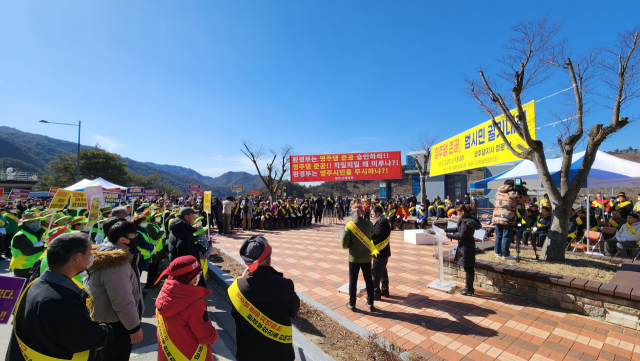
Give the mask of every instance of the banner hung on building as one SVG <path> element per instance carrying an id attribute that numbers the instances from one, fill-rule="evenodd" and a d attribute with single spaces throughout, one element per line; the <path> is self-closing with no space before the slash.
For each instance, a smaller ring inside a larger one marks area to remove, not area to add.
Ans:
<path id="1" fill-rule="evenodd" d="M 520 160 L 510 152 L 505 143 L 500 137 L 499 132 L 494 126 L 491 119 L 477 126 L 433 146 L 431 150 L 430 165 L 430 176 L 445 174 L 503 163 Z M 496 118 L 497 125 L 503 130 L 507 140 L 516 150 L 518 143 L 526 147 L 526 143 L 517 135 L 512 125 L 502 115 Z M 527 118 L 529 130 L 532 137 L 536 139 L 535 120 L 535 105 L 532 101 L 522 106 Z M 511 113 L 515 115 L 517 111 L 512 109 Z"/>
<path id="2" fill-rule="evenodd" d="M 290 168 L 291 182 L 342 181 L 372 180 L 387 179 L 402 179 L 402 174 L 401 155 L 401 151 L 387 151 L 385 152 L 349 153 L 335 154 L 309 155 L 296 155 L 290 157 Z"/>

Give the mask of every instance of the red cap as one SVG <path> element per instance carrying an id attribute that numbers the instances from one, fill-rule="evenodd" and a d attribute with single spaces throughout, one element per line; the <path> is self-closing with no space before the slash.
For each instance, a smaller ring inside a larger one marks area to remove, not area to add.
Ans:
<path id="1" fill-rule="evenodd" d="M 200 264 L 197 259 L 193 256 L 181 256 L 172 261 L 168 268 L 164 270 L 158 278 L 155 284 L 157 284 L 164 275 L 169 275 L 169 279 L 174 279 L 181 283 L 186 284 L 193 279 L 196 275 L 202 271 Z"/>

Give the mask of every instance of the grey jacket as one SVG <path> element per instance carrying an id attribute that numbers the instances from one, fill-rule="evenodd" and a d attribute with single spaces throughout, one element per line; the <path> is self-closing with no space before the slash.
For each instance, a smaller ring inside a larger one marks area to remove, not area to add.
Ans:
<path id="1" fill-rule="evenodd" d="M 139 255 L 132 255 L 126 250 L 109 242 L 107 242 L 99 246 L 94 246 L 93 254 L 95 258 L 94 263 L 83 276 L 83 283 L 94 298 L 94 321 L 108 323 L 120 321 L 132 334 L 140 328 L 141 317 L 144 310 L 144 304 L 142 300 L 142 292 L 137 265 Z"/>

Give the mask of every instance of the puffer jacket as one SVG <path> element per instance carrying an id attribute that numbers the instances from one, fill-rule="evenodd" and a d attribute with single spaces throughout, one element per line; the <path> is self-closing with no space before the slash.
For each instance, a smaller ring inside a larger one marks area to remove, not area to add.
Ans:
<path id="1" fill-rule="evenodd" d="M 516 208 L 517 204 L 526 204 L 529 200 L 528 196 L 519 195 L 510 185 L 503 185 L 498 190 L 495 197 L 494 209 L 492 222 L 495 224 L 504 225 L 514 225 L 516 218 Z"/>
<path id="2" fill-rule="evenodd" d="M 445 231 L 449 239 L 458 239 L 458 244 L 454 260 L 459 265 L 465 267 L 473 267 L 475 264 L 475 258 L 476 250 L 474 232 L 482 228 L 480 221 L 477 218 L 473 217 L 461 219 L 455 228 L 447 228 Z"/>
<path id="3" fill-rule="evenodd" d="M 205 288 L 197 286 L 187 285 L 172 279 L 167 279 L 164 284 L 156 300 L 156 307 L 160 315 L 162 315 L 169 338 L 172 342 L 188 360 L 193 356 L 199 344 L 207 344 L 207 349 L 203 354 L 207 356 L 200 360 L 207 361 L 214 361 L 210 344 L 214 343 L 218 337 L 217 331 L 209 319 L 207 305 L 203 298 L 213 293 Z M 158 344 L 158 360 L 168 360 L 165 353 L 163 352 L 159 334 L 157 334 Z"/>
<path id="4" fill-rule="evenodd" d="M 204 254 L 208 251 L 204 247 L 200 246 L 193 235 L 196 230 L 195 228 L 188 224 L 182 218 L 176 218 L 169 224 L 170 234 L 167 242 L 168 248 L 168 257 L 170 262 L 177 258 L 183 256 L 191 255 L 200 261 L 200 253 Z"/>
<path id="5" fill-rule="evenodd" d="M 120 321 L 130 333 L 136 333 L 140 328 L 141 319 L 144 309 L 144 304 L 142 300 L 142 292 L 137 265 L 139 254 L 133 255 L 119 246 L 108 241 L 100 246 L 94 246 L 93 254 L 95 259 L 93 264 L 83 276 L 83 283 L 94 298 L 94 321 L 108 323 Z"/>

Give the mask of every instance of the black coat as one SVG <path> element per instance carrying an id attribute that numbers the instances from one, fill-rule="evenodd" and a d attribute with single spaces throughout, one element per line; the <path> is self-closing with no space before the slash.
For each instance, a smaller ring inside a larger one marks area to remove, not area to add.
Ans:
<path id="1" fill-rule="evenodd" d="M 377 219 L 375 225 L 374 223 L 375 229 L 374 234 L 372 238 L 373 243 L 377 245 L 385 240 L 389 237 L 391 232 L 391 228 L 389 222 L 382 216 Z M 380 251 L 378 258 L 384 258 L 391 256 L 390 246 L 390 242 L 385 248 Z"/>
<path id="2" fill-rule="evenodd" d="M 71 359 L 74 353 L 90 350 L 105 346 L 112 337 L 111 327 L 91 320 L 85 301 L 86 292 L 82 291 L 66 276 L 47 270 L 31 285 L 18 310 L 17 325 L 17 332 L 22 342 L 34 350 L 47 356 L 63 359 Z M 14 332 L 12 331 L 6 356 L 6 361 L 24 360 Z M 94 359 L 94 352 L 90 353 L 89 361 Z"/>
<path id="3" fill-rule="evenodd" d="M 324 200 L 321 198 L 319 198 L 314 201 L 315 205 L 315 209 L 318 210 L 324 210 Z"/>
<path id="4" fill-rule="evenodd" d="M 216 222 L 222 222 L 223 220 L 223 207 L 222 203 L 218 200 L 214 200 L 212 204 L 211 205 L 211 210 L 213 215 Z"/>
<path id="5" fill-rule="evenodd" d="M 275 322 L 285 326 L 291 326 L 291 318 L 296 316 L 300 307 L 300 301 L 294 289 L 293 281 L 283 277 L 283 274 L 278 272 L 270 266 L 262 266 L 245 277 L 238 279 L 238 287 L 243 296 L 260 312 Z M 268 361 L 293 361 L 296 357 L 291 343 L 282 343 L 266 337 L 259 332 L 241 315 L 232 307 L 231 313 L 235 320 L 236 326 L 236 340 L 237 344 L 236 359 L 240 361 L 251 361 L 255 360 Z M 255 355 L 259 349 L 259 356 Z"/>
<path id="6" fill-rule="evenodd" d="M 197 243 L 193 234 L 197 230 L 180 218 L 177 218 L 169 224 L 170 234 L 168 240 L 168 249 L 169 253 L 168 256 L 170 262 L 177 258 L 182 256 L 191 255 L 200 261 L 200 253 L 206 253 L 206 250 Z"/>
<path id="7" fill-rule="evenodd" d="M 455 260 L 458 265 L 465 267 L 473 267 L 475 264 L 475 256 L 476 250 L 474 234 L 475 230 L 479 230 L 483 227 L 477 218 L 473 217 L 462 219 L 459 223 L 456 228 L 449 228 L 445 230 L 449 238 L 458 240 L 458 244 L 455 256 Z"/>

